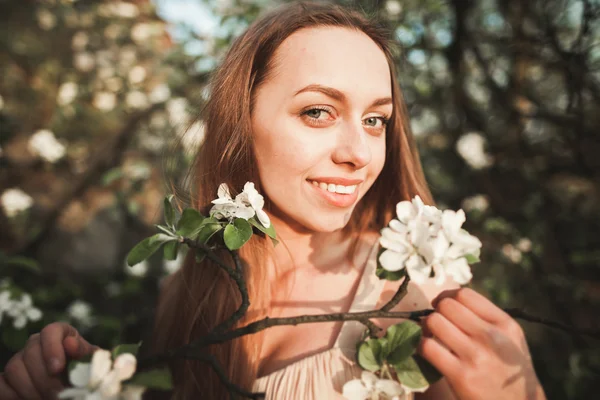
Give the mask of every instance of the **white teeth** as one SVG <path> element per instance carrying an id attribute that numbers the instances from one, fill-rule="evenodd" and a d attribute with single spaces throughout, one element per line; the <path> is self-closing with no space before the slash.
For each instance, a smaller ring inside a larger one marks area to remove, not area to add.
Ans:
<path id="1" fill-rule="evenodd" d="M 343 185 L 329 184 L 323 182 L 311 181 L 313 185 L 317 186 L 323 190 L 326 190 L 332 193 L 345 194 L 350 194 L 354 193 L 357 187 L 357 185 L 345 186 Z"/>

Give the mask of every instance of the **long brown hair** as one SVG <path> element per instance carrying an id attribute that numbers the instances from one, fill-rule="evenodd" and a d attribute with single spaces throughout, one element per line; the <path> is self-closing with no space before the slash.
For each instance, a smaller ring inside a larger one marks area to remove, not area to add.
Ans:
<path id="1" fill-rule="evenodd" d="M 419 194 L 426 203 L 431 203 L 431 196 L 424 179 L 418 155 L 410 129 L 407 112 L 395 74 L 395 66 L 388 31 L 361 13 L 333 4 L 310 2 L 296 2 L 281 6 L 263 15 L 235 40 L 211 79 L 210 98 L 204 111 L 205 137 L 194 163 L 194 173 L 197 185 L 195 207 L 204 210 L 216 196 L 218 185 L 223 181 L 238 191 L 246 181 L 255 182 L 258 192 L 262 191 L 252 144 L 251 115 L 256 89 L 266 80 L 273 69 L 273 53 L 286 38 L 299 29 L 324 26 L 340 27 L 364 32 L 384 51 L 388 61 L 392 85 L 393 113 L 388 123 L 386 137 L 386 160 L 381 174 L 358 205 L 344 231 L 358 238 L 362 232 L 380 230 L 392 219 L 397 202 Z M 190 251 L 181 270 L 176 273 L 162 293 L 157 312 L 152 341 L 152 352 L 161 352 L 190 342 L 206 333 L 236 310 L 241 300 L 235 284 L 211 261 L 196 262 Z M 249 390 L 257 377 L 262 336 L 256 333 L 209 349 L 232 381 Z M 265 266 L 271 254 L 271 243 L 262 236 L 254 235 L 250 243 L 243 247 L 240 254 L 245 263 L 245 272 L 253 319 L 262 316 L 255 311 L 268 309 L 270 289 Z M 171 364 L 176 387 L 175 398 L 201 398 L 218 399 L 227 397 L 227 391 L 209 365 L 194 361 L 177 360 Z M 247 316 L 237 326 L 250 322 Z M 267 197 L 265 208 L 270 209 Z"/>

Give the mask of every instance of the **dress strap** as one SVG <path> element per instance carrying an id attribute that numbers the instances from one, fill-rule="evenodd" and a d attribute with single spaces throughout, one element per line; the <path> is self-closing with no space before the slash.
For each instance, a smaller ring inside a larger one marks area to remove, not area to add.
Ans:
<path id="1" fill-rule="evenodd" d="M 371 249 L 367 262 L 363 271 L 359 285 L 349 310 L 351 312 L 367 311 L 375 308 L 380 298 L 384 285 L 386 281 L 378 278 L 375 273 L 377 266 L 377 257 L 379 246 L 379 240 L 376 240 L 374 245 Z M 365 329 L 364 325 L 357 321 L 345 321 L 336 340 L 334 347 L 339 347 L 348 358 L 353 359 L 356 351 L 355 347 L 358 340 L 359 340 Z"/>

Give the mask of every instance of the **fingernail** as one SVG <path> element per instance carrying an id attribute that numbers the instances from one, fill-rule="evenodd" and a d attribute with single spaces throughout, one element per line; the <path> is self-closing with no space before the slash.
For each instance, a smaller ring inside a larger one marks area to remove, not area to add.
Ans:
<path id="1" fill-rule="evenodd" d="M 61 365 L 60 361 L 56 358 L 52 358 L 50 361 L 50 368 L 52 372 L 56 373 L 60 372 L 62 366 Z"/>

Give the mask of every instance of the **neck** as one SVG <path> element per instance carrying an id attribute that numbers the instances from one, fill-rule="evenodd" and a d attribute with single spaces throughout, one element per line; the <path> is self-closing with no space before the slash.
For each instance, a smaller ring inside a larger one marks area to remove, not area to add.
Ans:
<path id="1" fill-rule="evenodd" d="M 353 239 L 352 234 L 345 237 L 341 229 L 331 232 L 318 232 L 295 229 L 277 217 L 271 217 L 277 228 L 277 233 L 280 243 L 275 248 L 274 254 L 277 265 L 283 270 L 290 268 L 297 270 L 302 269 L 308 272 L 322 273 L 339 271 L 347 266 L 348 254 Z"/>

